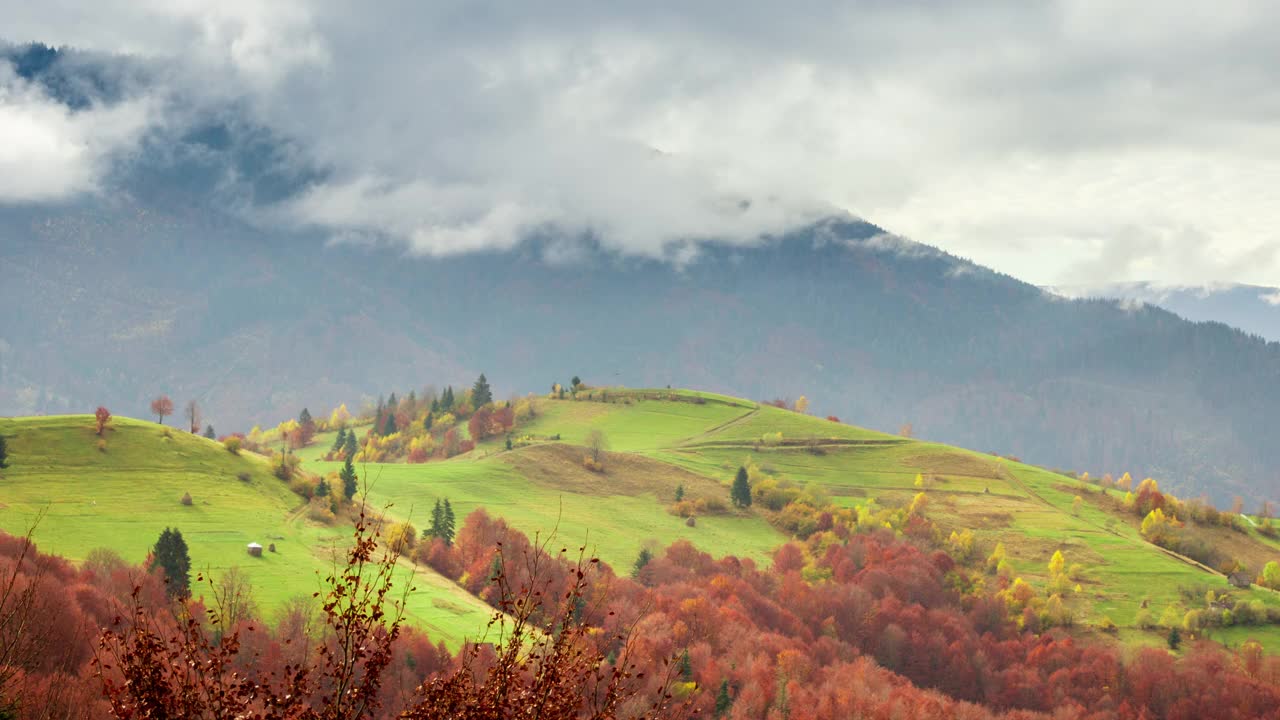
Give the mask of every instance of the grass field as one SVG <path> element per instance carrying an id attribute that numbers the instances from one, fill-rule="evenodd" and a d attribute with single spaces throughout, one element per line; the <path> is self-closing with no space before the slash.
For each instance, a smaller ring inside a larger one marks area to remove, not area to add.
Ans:
<path id="1" fill-rule="evenodd" d="M 665 510 L 679 485 L 689 497 L 727 497 L 727 487 L 738 467 L 752 461 L 772 475 L 821 487 L 838 506 L 904 503 L 923 490 L 929 498 L 928 515 L 945 531 L 971 529 L 983 556 L 1001 541 L 1017 574 L 1041 589 L 1049 583 L 1047 564 L 1055 549 L 1082 566 L 1081 591 L 1068 600 L 1085 628 L 1107 616 L 1122 627 L 1121 638 L 1129 645 L 1159 644 L 1161 635 L 1133 627 L 1144 602 L 1156 617 L 1166 608 L 1191 609 L 1206 590 L 1227 591 L 1224 578 L 1142 540 L 1134 517 L 1116 514 L 1103 503 L 1073 501 L 1096 488 L 1036 467 L 944 445 L 893 436 L 722 396 L 684 391 L 609 391 L 610 402 L 538 399 L 536 419 L 516 429 L 535 443 L 507 452 L 497 437 L 465 456 L 421 465 L 394 463 L 363 466 L 372 505 L 423 527 L 437 498 L 449 498 L 460 518 L 480 506 L 530 535 L 555 533 L 560 546 L 584 545 L 620 572 L 627 573 L 640 549 L 686 539 L 715 556 L 734 554 L 764 563 L 784 538 L 755 512 L 700 516 L 694 528 Z M 187 535 L 196 569 L 239 566 L 252 576 L 260 603 L 271 608 L 293 596 L 310 593 L 350 530 L 319 526 L 305 519 L 300 501 L 253 455 L 232 456 L 216 443 L 144 422 L 119 419 L 100 453 L 89 416 L 0 420 L 15 463 L 0 479 L 0 528 L 20 532 L 40 511 L 47 513 L 36 535 L 43 549 L 77 559 L 96 546 L 110 546 L 132 561 L 141 561 L 163 526 L 176 525 Z M 420 568 L 410 607 L 411 620 L 454 644 L 481 626 L 490 613 L 483 604 L 440 576 Z M 1280 554 L 1280 544 L 1252 532 L 1226 538 L 1253 563 Z M 1233 627 L 1214 631 L 1213 639 L 1236 644 L 1251 636 L 1280 649 L 1280 627 Z M 602 474 L 583 468 L 581 443 L 597 428 L 609 441 Z M 330 472 L 339 466 L 317 459 L 333 444 L 332 432 L 298 453 L 310 472 Z M 246 542 L 276 542 L 279 552 L 257 560 L 244 554 Z M 1233 595 L 1280 607 L 1280 594 L 1256 588 Z M 781 432 L 784 443 L 775 447 L 758 442 L 763 434 Z M 193 506 L 180 506 L 182 492 L 192 492 Z"/>
<path id="2" fill-rule="evenodd" d="M 537 400 L 538 417 L 519 429 L 519 433 L 540 436 L 560 435 L 564 442 L 582 445 L 589 431 L 600 429 L 608 439 L 609 449 L 620 452 L 633 452 L 672 446 L 713 430 L 751 412 L 750 408 L 719 403 L 666 402 L 651 400 L 637 400 L 630 404 L 564 400 Z"/>
<path id="3" fill-rule="evenodd" d="M 716 556 L 732 554 L 763 561 L 785 538 L 757 515 L 703 516 L 692 528 L 665 510 L 672 497 L 659 497 L 659 491 L 673 487 L 673 477 L 681 477 L 678 469 L 653 461 L 643 463 L 621 456 L 606 459 L 604 475 L 591 474 L 580 466 L 581 452 L 541 455 L 536 447 L 475 460 L 464 458 L 418 465 L 386 464 L 366 468 L 371 484 L 370 498 L 377 507 L 392 502 L 389 514 L 424 526 L 436 498 L 448 498 L 460 518 L 480 506 L 529 535 L 554 533 L 560 542 L 571 547 L 586 546 L 621 573 L 626 573 L 646 542 L 662 547 L 682 537 Z M 314 463 L 316 471 L 336 469 L 337 463 Z M 588 483 L 575 480 L 582 475 L 590 475 Z"/>
<path id="4" fill-rule="evenodd" d="M 106 452 L 99 451 L 91 415 L 0 420 L 0 431 L 8 440 L 11 464 L 0 480 L 0 529 L 21 534 L 43 513 L 35 538 L 40 549 L 81 561 L 93 548 L 108 547 L 131 562 L 142 562 L 164 527 L 180 528 L 190 548 L 193 571 L 219 571 L 238 565 L 253 581 L 255 601 L 268 613 L 293 597 L 309 596 L 320 587 L 320 576 L 332 567 L 333 553 L 347 544 L 350 528 L 329 528 L 305 520 L 301 500 L 269 472 L 264 460 L 251 454 L 232 455 L 214 441 L 146 422 L 117 418 L 106 434 Z M 483 626 L 490 613 L 486 606 L 443 578 L 419 567 L 414 582 L 420 589 L 411 596 L 408 609 L 413 620 L 454 644 Z M 246 554 L 247 543 L 275 544 L 278 552 L 255 558 Z M 190 493 L 194 504 L 185 507 L 179 502 L 184 493 Z"/>

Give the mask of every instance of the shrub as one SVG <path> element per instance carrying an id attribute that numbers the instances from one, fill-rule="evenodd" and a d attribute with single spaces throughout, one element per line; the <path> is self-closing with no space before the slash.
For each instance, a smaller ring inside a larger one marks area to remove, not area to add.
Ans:
<path id="1" fill-rule="evenodd" d="M 728 512 L 728 506 L 723 499 L 714 497 L 709 498 L 702 498 L 697 501 L 699 504 L 702 514 L 722 514 Z"/>
<path id="2" fill-rule="evenodd" d="M 696 527 L 696 518 L 692 516 L 687 518 L 685 523 L 687 527 Z"/>
<path id="3" fill-rule="evenodd" d="M 181 499 L 181 504 L 185 506 L 190 506 L 193 504 L 193 500 L 189 493 L 190 492 L 185 492 Z"/>
<path id="4" fill-rule="evenodd" d="M 246 471 L 242 471 L 237 474 L 237 478 L 242 482 L 246 482 L 246 483 L 251 481 L 251 474 Z"/>
<path id="5" fill-rule="evenodd" d="M 242 446 L 242 440 L 238 437 L 227 437 L 223 442 L 223 445 L 226 450 L 232 454 L 237 455 L 240 453 Z"/>
<path id="6" fill-rule="evenodd" d="M 408 554 L 413 548 L 417 539 L 417 530 L 409 523 L 404 522 L 391 525 L 386 534 L 386 541 L 389 548 L 400 554 Z"/>
<path id="7" fill-rule="evenodd" d="M 1145 608 L 1141 608 L 1135 616 L 1135 625 L 1141 629 L 1148 630 L 1156 626 L 1151 612 Z"/>
<path id="8" fill-rule="evenodd" d="M 269 552 L 274 553 L 278 552 L 274 543 L 270 543 L 267 548 Z"/>
<path id="9" fill-rule="evenodd" d="M 292 492 L 308 500 L 312 499 L 315 493 L 316 486 L 312 484 L 309 480 L 303 477 L 298 477 L 290 481 L 289 487 Z"/>
<path id="10" fill-rule="evenodd" d="M 331 523 L 336 519 L 330 504 L 327 498 L 319 497 L 312 497 L 309 504 L 308 515 L 314 521 L 325 523 Z"/>
<path id="11" fill-rule="evenodd" d="M 585 455 L 583 458 L 583 466 L 590 471 L 600 473 L 604 472 L 604 466 L 602 462 L 597 461 L 589 455 Z"/>
<path id="12" fill-rule="evenodd" d="M 1109 634 L 1118 634 L 1119 629 L 1115 622 L 1105 615 L 1098 623 L 1097 626 L 1100 631 Z"/>

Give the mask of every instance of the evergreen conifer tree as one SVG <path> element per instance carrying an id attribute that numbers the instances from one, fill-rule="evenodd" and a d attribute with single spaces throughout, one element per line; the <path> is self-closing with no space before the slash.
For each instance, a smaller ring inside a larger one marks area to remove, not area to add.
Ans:
<path id="1" fill-rule="evenodd" d="M 152 569 L 158 567 L 162 569 L 167 580 L 166 591 L 171 598 L 189 597 L 190 593 L 190 560 L 188 548 L 180 530 L 165 527 L 153 549 Z"/>
<path id="2" fill-rule="evenodd" d="M 493 401 L 490 385 L 482 372 L 473 386 L 472 395 L 473 406 L 477 409 Z"/>
<path id="3" fill-rule="evenodd" d="M 448 499 L 443 500 L 443 510 L 442 537 L 448 545 L 452 545 L 455 536 L 456 526 L 454 512 Z"/>
<path id="4" fill-rule="evenodd" d="M 677 503 L 683 500 L 685 493 L 683 484 L 679 484 L 675 491 L 674 498 Z"/>
<path id="5" fill-rule="evenodd" d="M 310 425 L 314 425 L 314 421 L 308 409 L 304 407 L 299 416 L 298 421 L 299 425 L 305 426 Z"/>
<path id="6" fill-rule="evenodd" d="M 358 450 L 358 447 L 355 430 L 349 430 L 344 443 L 344 452 L 347 458 L 353 458 Z"/>
<path id="7" fill-rule="evenodd" d="M 731 500 L 736 507 L 743 508 L 750 507 L 752 503 L 751 490 L 748 473 L 745 467 L 740 467 L 736 475 L 731 488 Z"/>
<path id="8" fill-rule="evenodd" d="M 714 716 L 717 718 L 722 718 L 726 716 L 731 708 L 733 703 L 729 690 L 729 684 L 726 678 L 721 684 L 715 700 Z"/>
<path id="9" fill-rule="evenodd" d="M 642 548 L 639 553 L 633 567 L 632 577 L 638 577 L 640 573 L 649 563 L 652 559 L 652 553 L 646 548 Z"/>
<path id="10" fill-rule="evenodd" d="M 204 433 L 204 437 L 208 439 L 215 440 L 217 436 L 215 431 L 212 425 L 208 424 L 205 429 Z"/>
<path id="11" fill-rule="evenodd" d="M 315 495 L 319 497 L 327 497 L 330 493 L 330 488 L 325 478 L 321 477 L 315 491 Z"/>
<path id="12" fill-rule="evenodd" d="M 8 456 L 7 443 L 3 435 L 0 435 L 0 470 L 9 467 L 7 460 Z"/>
<path id="13" fill-rule="evenodd" d="M 437 403 L 433 402 L 433 410 L 428 412 L 428 413 L 424 419 L 423 424 L 424 430 L 430 431 L 434 423 L 434 413 Z"/>
<path id="14" fill-rule="evenodd" d="M 678 663 L 678 671 L 683 682 L 692 682 L 693 676 L 690 657 L 687 648 L 682 653 Z"/>
<path id="15" fill-rule="evenodd" d="M 429 534 L 434 537 L 443 538 L 444 518 L 443 509 L 441 499 L 437 498 L 431 514 L 431 522 L 429 530 Z"/>
<path id="16" fill-rule="evenodd" d="M 331 452 L 336 452 L 341 449 L 342 449 L 345 444 L 346 436 L 346 428 L 340 428 L 336 436 L 333 444 L 331 448 Z"/>
<path id="17" fill-rule="evenodd" d="M 387 436 L 397 433 L 397 428 L 394 413 L 388 412 L 382 435 Z"/>
<path id="18" fill-rule="evenodd" d="M 358 488 L 357 483 L 357 477 L 353 465 L 352 456 L 350 453 L 346 458 L 343 466 L 340 471 L 339 476 L 343 484 L 343 493 L 347 500 L 351 500 L 354 496 Z"/>

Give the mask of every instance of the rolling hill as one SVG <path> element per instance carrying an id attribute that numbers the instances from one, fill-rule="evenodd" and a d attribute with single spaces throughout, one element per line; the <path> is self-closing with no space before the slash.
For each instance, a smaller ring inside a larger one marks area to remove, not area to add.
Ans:
<path id="1" fill-rule="evenodd" d="M 370 500 L 394 518 L 423 524 L 435 499 L 449 497 L 460 517 L 480 506 L 528 534 L 586 546 L 624 573 L 643 547 L 657 548 L 683 538 L 715 556 L 733 555 L 768 564 L 773 550 L 787 539 L 761 510 L 703 514 L 692 527 L 666 510 L 678 485 L 691 497 L 725 497 L 737 467 L 753 463 L 762 472 L 821 492 L 837 506 L 856 509 L 905 505 L 922 491 L 928 500 L 927 514 L 943 532 L 972 530 L 979 556 L 1003 542 L 1014 573 L 1043 591 L 1050 581 L 1047 564 L 1057 549 L 1075 566 L 1080 589 L 1069 601 L 1082 632 L 1090 632 L 1104 617 L 1118 624 L 1126 643 L 1161 643 L 1161 635 L 1137 628 L 1140 613 L 1197 610 L 1207 590 L 1265 607 L 1280 607 L 1280 595 L 1264 589 L 1231 590 L 1221 573 L 1144 541 L 1136 517 L 1110 508 L 1098 487 L 1017 461 L 930 442 L 897 437 L 737 399 L 701 393 L 615 390 L 608 401 L 542 400 L 538 418 L 519 432 L 550 438 L 508 451 L 494 440 L 452 460 L 415 464 L 390 463 L 364 466 Z M 119 419 L 100 452 L 89 416 L 0 420 L 0 433 L 9 437 L 13 466 L 4 473 L 0 528 L 17 532 L 47 507 L 36 536 L 42 548 L 78 559 L 102 545 L 138 562 L 163 526 L 179 526 L 189 539 L 196 569 L 239 566 L 252 576 L 260 603 L 269 608 L 310 590 L 346 531 L 314 524 L 303 516 L 301 503 L 252 455 L 233 456 L 215 443 L 144 422 Z M 454 643 L 475 632 L 488 610 L 455 584 L 419 566 L 410 606 L 411 621 Z M 1280 557 L 1280 546 L 1256 533 L 1225 532 L 1214 540 L 1257 572 L 1262 562 Z M 1214 629 L 1212 637 L 1231 644 L 1252 636 L 1280 648 L 1280 627 L 1236 626 Z M 602 474 L 584 470 L 582 440 L 597 428 L 610 440 Z M 257 559 L 244 555 L 245 542 L 274 540 L 280 552 Z M 337 468 L 310 453 L 305 468 L 320 473 Z M 178 504 L 184 491 L 195 499 L 191 508 Z M 762 441 L 764 434 L 781 432 L 781 439 Z M 315 444 L 324 447 L 333 438 L 320 435 Z"/>

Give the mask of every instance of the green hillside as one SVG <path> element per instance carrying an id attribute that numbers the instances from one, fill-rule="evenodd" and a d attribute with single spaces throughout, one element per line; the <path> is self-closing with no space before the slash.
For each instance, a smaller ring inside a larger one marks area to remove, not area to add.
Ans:
<path id="1" fill-rule="evenodd" d="M 1155 616 L 1201 608 L 1206 590 L 1280 607 L 1280 594 L 1263 589 L 1230 590 L 1221 574 L 1144 541 L 1135 518 L 1109 510 L 1098 488 L 1030 465 L 925 441 L 902 438 L 731 398 L 683 391 L 611 391 L 537 401 L 536 417 L 516 428 L 522 443 L 510 451 L 499 437 L 447 462 L 369 464 L 363 468 L 374 507 L 390 506 L 389 515 L 424 526 L 435 500 L 448 497 L 460 517 L 481 506 L 530 535 L 555 533 L 564 546 L 586 545 L 621 572 L 626 572 L 641 548 L 686 539 L 717 557 L 732 554 L 767 563 L 772 550 L 787 539 L 759 510 L 701 514 L 692 526 L 667 511 L 679 486 L 689 498 L 728 498 L 728 486 L 739 466 L 753 464 L 768 475 L 821 491 L 841 508 L 906 505 L 920 491 L 928 498 L 927 514 L 944 532 L 972 530 L 979 558 L 1003 542 L 1015 574 L 1045 593 L 1050 580 L 1047 562 L 1057 549 L 1079 570 L 1068 601 L 1082 633 L 1108 618 L 1121 627 L 1121 637 L 1134 644 L 1162 642 L 1159 633 L 1136 628 L 1143 607 Z M 43 548 L 78 559 L 97 546 L 113 547 L 131 560 L 141 560 L 162 527 L 176 524 L 187 535 L 196 568 L 240 566 L 252 575 L 264 606 L 312 591 L 335 543 L 341 543 L 349 530 L 322 527 L 304 519 L 301 502 L 252 455 L 232 456 L 215 443 L 145 422 L 118 419 L 101 453 L 88 416 L 0 420 L 0 432 L 9 437 L 14 466 L 4 473 L 0 528 L 18 532 L 44 507 L 48 513 L 37 534 Z M 454 643 L 476 630 L 489 612 L 477 600 L 426 568 L 419 568 L 411 618 Z M 1256 534 L 1225 531 L 1221 541 L 1252 564 L 1280 554 L 1280 545 Z M 1280 648 L 1280 630 L 1273 626 L 1236 626 L 1212 630 L 1212 637 L 1233 644 L 1251 636 Z M 601 473 L 584 468 L 582 443 L 593 430 L 603 431 L 609 447 Z M 326 474 L 339 466 L 319 459 L 333 441 L 333 434 L 322 434 L 299 454 L 309 471 Z M 244 554 L 244 544 L 274 541 L 280 552 L 257 560 Z M 193 495 L 191 508 L 178 504 L 183 491 Z"/>
<path id="2" fill-rule="evenodd" d="M 308 597 L 318 588 L 321 575 L 332 568 L 333 550 L 346 544 L 350 529 L 323 527 L 305 519 L 303 502 L 270 473 L 264 460 L 247 452 L 234 456 L 216 442 L 148 422 L 116 417 L 106 434 L 104 451 L 99 450 L 92 415 L 0 419 L 0 432 L 8 441 L 11 467 L 0 472 L 0 529 L 21 534 L 43 512 L 35 537 L 40 549 L 81 561 L 93 548 L 110 547 L 131 562 L 142 562 L 164 527 L 180 528 L 190 548 L 193 570 L 218 572 L 237 565 L 253 582 L 255 599 L 268 613 L 293 597 Z M 452 641 L 483 626 L 491 613 L 486 606 L 426 568 L 417 568 L 414 583 L 420 589 L 410 597 L 409 612 L 414 620 Z M 249 542 L 274 543 L 278 551 L 251 558 L 245 550 Z M 192 495 L 192 506 L 180 504 L 184 492 Z"/>

